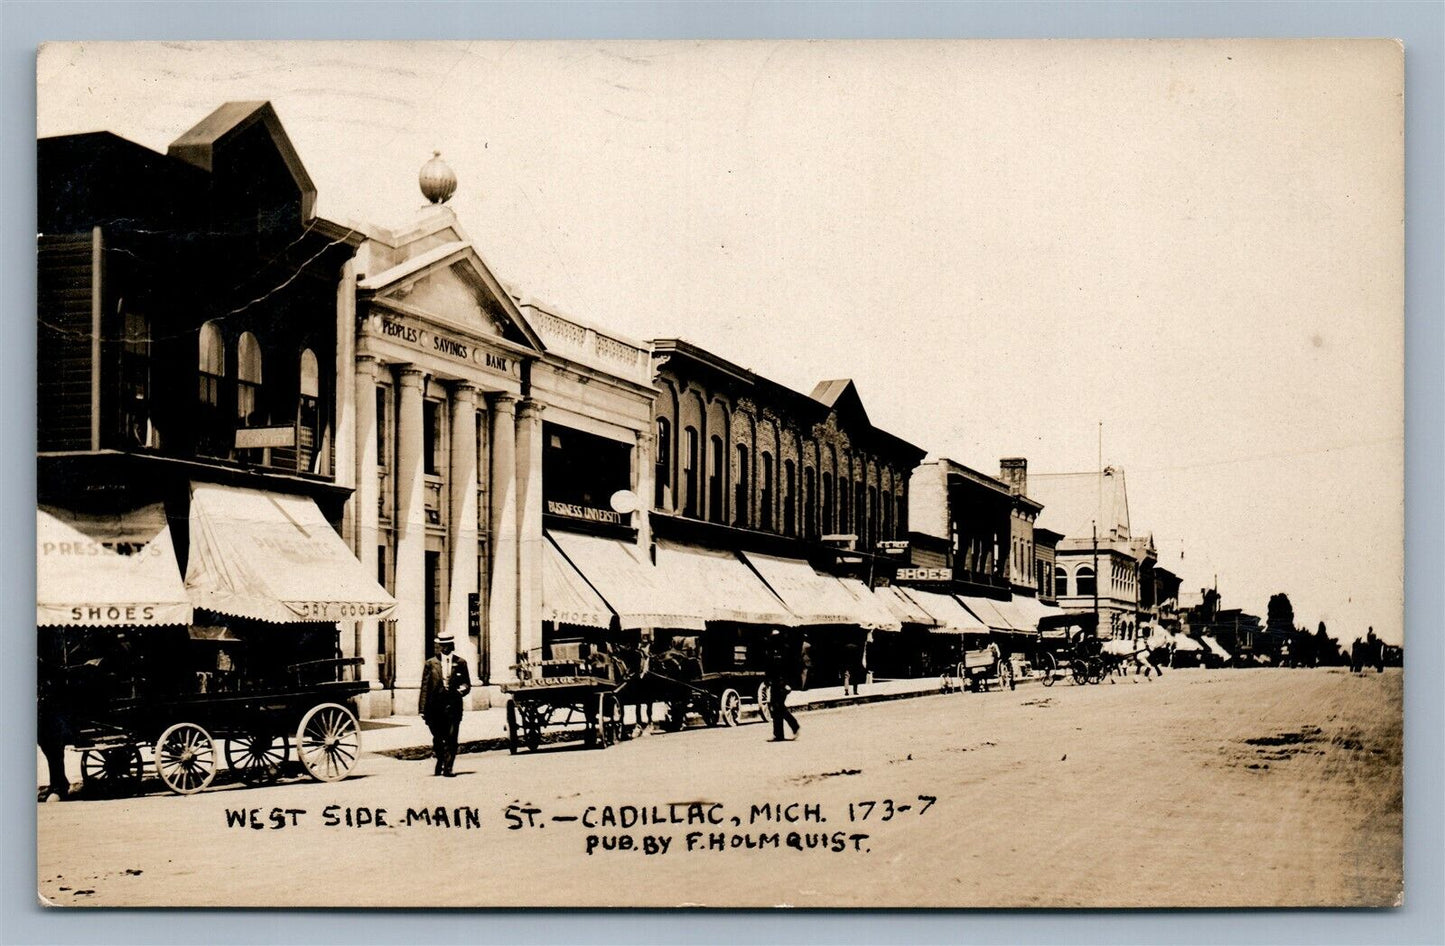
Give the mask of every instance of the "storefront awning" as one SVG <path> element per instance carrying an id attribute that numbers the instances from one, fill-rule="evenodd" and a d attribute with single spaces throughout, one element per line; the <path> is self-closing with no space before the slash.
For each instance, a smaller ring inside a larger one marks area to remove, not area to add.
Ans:
<path id="1" fill-rule="evenodd" d="M 1201 638 L 1204 645 L 1213 653 L 1218 657 L 1227 661 L 1233 659 L 1231 654 L 1219 644 L 1217 640 L 1211 636 L 1206 635 Z"/>
<path id="2" fill-rule="evenodd" d="M 839 583 L 853 596 L 857 604 L 856 613 L 856 622 L 860 628 L 867 630 L 881 630 L 894 631 L 901 630 L 901 621 L 892 612 L 883 600 L 875 595 L 860 579 L 838 578 Z"/>
<path id="3" fill-rule="evenodd" d="M 959 595 L 958 600 L 980 621 L 990 629 L 1003 632 L 1014 632 L 1027 629 L 1019 626 L 1025 622 L 1015 614 L 1010 621 L 1010 614 L 1000 607 L 1002 603 L 990 599 Z"/>
<path id="4" fill-rule="evenodd" d="M 952 596 L 908 587 L 904 592 L 933 617 L 937 626 L 934 630 L 938 633 L 988 633 L 988 627 L 967 610 Z"/>
<path id="5" fill-rule="evenodd" d="M 1013 613 L 1018 616 L 1030 631 L 1040 629 L 1057 622 L 1064 613 L 1058 606 L 1047 605 L 1032 597 L 1016 596 L 1011 601 Z"/>
<path id="6" fill-rule="evenodd" d="M 800 621 L 752 570 L 732 552 L 709 549 L 658 540 L 656 547 L 656 566 L 670 586 L 687 590 L 690 597 L 704 604 L 705 620 L 796 627 Z"/>
<path id="7" fill-rule="evenodd" d="M 183 584 L 163 506 L 156 504 L 114 515 L 89 515 L 54 507 L 37 508 L 37 626 L 153 626 L 190 624 L 193 609 Z"/>
<path id="8" fill-rule="evenodd" d="M 1182 652 L 1199 652 L 1204 650 L 1203 646 L 1191 636 L 1184 634 L 1174 634 L 1171 639 L 1177 651 Z"/>
<path id="9" fill-rule="evenodd" d="M 886 605 L 894 616 L 902 623 L 916 624 L 928 627 L 936 626 L 936 620 L 910 597 L 901 586 L 884 586 L 874 589 L 873 594 Z"/>
<path id="10" fill-rule="evenodd" d="M 672 586 L 633 544 L 624 541 L 551 530 L 547 535 L 616 614 L 622 629 L 655 628 L 704 630 L 704 603 L 688 597 L 686 589 Z"/>
<path id="11" fill-rule="evenodd" d="M 251 489 L 193 482 L 191 492 L 189 559 L 185 583 L 193 605 L 218 613 L 276 623 L 331 622 L 385 617 L 397 603 L 365 570 L 310 498 Z"/>
<path id="12" fill-rule="evenodd" d="M 544 542 L 542 586 L 543 619 L 558 624 L 568 624 L 609 629 L 614 615 L 606 603 L 562 554 L 552 542 Z"/>
<path id="13" fill-rule="evenodd" d="M 743 556 L 803 625 L 857 624 L 856 604 L 852 595 L 834 577 L 817 573 L 806 561 L 781 558 L 747 551 Z"/>

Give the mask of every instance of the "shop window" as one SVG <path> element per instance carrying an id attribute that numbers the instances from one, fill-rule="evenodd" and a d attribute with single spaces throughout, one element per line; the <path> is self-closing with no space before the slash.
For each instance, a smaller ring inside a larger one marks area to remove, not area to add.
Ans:
<path id="1" fill-rule="evenodd" d="M 319 393 L 320 389 L 318 360 L 312 350 L 306 349 L 301 352 L 299 364 L 299 378 L 297 420 L 297 430 L 298 470 L 315 472 L 316 446 L 320 439 Z"/>
<path id="2" fill-rule="evenodd" d="M 654 508 L 661 510 L 667 509 L 671 502 L 671 426 L 667 418 L 657 418 L 656 426 L 654 484 Z"/>
<path id="3" fill-rule="evenodd" d="M 708 520 L 720 524 L 726 523 L 725 496 L 725 474 L 726 456 L 723 441 L 719 436 L 713 436 L 710 441 L 710 461 L 708 489 Z"/>
<path id="4" fill-rule="evenodd" d="M 699 518 L 698 498 L 699 437 L 696 429 L 689 426 L 684 429 L 684 444 L 683 463 L 684 515 Z"/>
<path id="5" fill-rule="evenodd" d="M 150 414 L 151 349 L 149 320 L 143 315 L 127 310 L 124 314 L 123 338 L 120 369 L 121 381 L 121 428 L 128 445 L 144 447 L 158 446 Z"/>
<path id="6" fill-rule="evenodd" d="M 749 449 L 745 446 L 739 443 L 735 448 L 737 463 L 737 478 L 735 483 L 734 510 L 734 525 L 740 527 L 748 527 L 750 518 L 751 480 L 749 465 Z"/>
<path id="7" fill-rule="evenodd" d="M 796 534 L 796 471 L 794 461 L 785 459 L 783 469 L 783 511 L 782 515 L 783 535 L 792 536 Z"/>
<path id="8" fill-rule="evenodd" d="M 236 415 L 241 427 L 262 427 L 265 421 L 262 409 L 261 389 L 262 383 L 262 355 L 259 343 L 255 335 L 249 332 L 243 332 L 238 340 L 237 359 Z"/>
<path id="9" fill-rule="evenodd" d="M 773 527 L 773 508 L 774 500 L 773 477 L 773 458 L 768 452 L 762 452 L 759 459 L 759 527 L 764 530 L 772 531 Z"/>
<path id="10" fill-rule="evenodd" d="M 424 475 L 438 476 L 442 463 L 441 456 L 443 448 L 442 437 L 441 402 L 428 400 L 423 404 L 423 435 Z"/>
<path id="11" fill-rule="evenodd" d="M 1081 596 L 1093 596 L 1097 589 L 1095 572 L 1091 566 L 1081 566 L 1076 573 L 1076 593 Z"/>

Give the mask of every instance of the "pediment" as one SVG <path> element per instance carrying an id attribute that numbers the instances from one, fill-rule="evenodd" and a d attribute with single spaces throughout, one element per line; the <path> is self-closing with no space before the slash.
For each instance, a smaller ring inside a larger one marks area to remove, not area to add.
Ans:
<path id="1" fill-rule="evenodd" d="M 436 247 L 387 271 L 362 281 L 358 289 L 377 300 L 390 301 L 404 306 L 408 311 L 483 335 L 498 337 L 518 345 L 542 351 L 546 348 L 515 303 L 467 243 L 451 243 Z"/>

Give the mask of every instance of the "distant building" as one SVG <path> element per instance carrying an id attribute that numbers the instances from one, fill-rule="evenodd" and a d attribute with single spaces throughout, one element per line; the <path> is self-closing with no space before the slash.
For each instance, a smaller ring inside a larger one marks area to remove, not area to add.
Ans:
<path id="1" fill-rule="evenodd" d="M 1131 530 L 1124 473 L 1111 467 L 1097 473 L 1035 474 L 1030 478 L 1030 490 L 1044 508 L 1038 524 L 1063 536 L 1058 542 L 1055 569 L 1055 590 L 1059 606 L 1072 613 L 1098 612 L 1100 636 L 1133 639 L 1139 635 L 1141 623 L 1148 623 L 1148 615 L 1140 609 L 1141 571 L 1151 567 L 1158 557 L 1150 538 L 1135 539 Z"/>

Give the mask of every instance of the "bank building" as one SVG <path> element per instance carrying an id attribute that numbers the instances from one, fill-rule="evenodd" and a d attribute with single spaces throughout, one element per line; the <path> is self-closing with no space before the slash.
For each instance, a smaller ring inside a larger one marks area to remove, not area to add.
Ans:
<path id="1" fill-rule="evenodd" d="M 646 494 L 654 398 L 647 347 L 511 294 L 494 275 L 446 203 L 457 187 L 456 177 L 439 155 L 422 168 L 419 184 L 430 205 L 402 228 L 369 227 L 350 268 L 342 322 L 356 327 L 340 369 L 342 479 L 355 490 L 345 514 L 356 557 L 399 602 L 390 618 L 357 622 L 354 645 L 374 686 L 362 713 L 373 716 L 415 712 L 422 667 L 437 631 L 450 630 L 479 681 L 473 705 L 499 701 L 501 685 L 516 680 L 518 663 L 542 657 L 544 632 L 566 624 L 605 630 L 614 626 L 614 613 L 577 573 L 572 557 L 652 594 L 639 613 L 621 615 L 622 625 L 668 621 L 667 593 L 647 568 L 648 522 L 635 497 Z"/>

